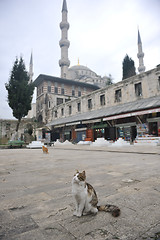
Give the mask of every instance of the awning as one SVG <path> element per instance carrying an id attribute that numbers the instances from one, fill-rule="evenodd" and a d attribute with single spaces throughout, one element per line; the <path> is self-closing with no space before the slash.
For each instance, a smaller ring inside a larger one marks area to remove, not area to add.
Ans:
<path id="1" fill-rule="evenodd" d="M 160 122 L 160 117 L 156 117 L 158 118 L 149 118 L 148 117 L 147 122 Z"/>
<path id="2" fill-rule="evenodd" d="M 65 125 L 68 126 L 77 125 L 81 123 L 80 121 L 76 122 L 68 123 Z"/>
<path id="3" fill-rule="evenodd" d="M 157 109 L 152 109 L 140 111 L 138 111 L 130 113 L 122 114 L 108 117 L 104 118 L 103 117 L 103 121 L 111 120 L 116 119 L 130 117 L 140 115 L 148 114 L 156 112 L 160 112 L 160 108 L 155 108 Z"/>
<path id="4" fill-rule="evenodd" d="M 104 123 L 105 124 L 102 123 L 100 124 L 99 124 L 92 126 L 92 129 L 98 129 L 108 127 L 108 124 Z"/>
<path id="5" fill-rule="evenodd" d="M 64 125 L 66 124 L 62 124 L 54 126 L 54 128 L 58 128 L 66 126 Z"/>
<path id="6" fill-rule="evenodd" d="M 115 127 L 127 127 L 136 126 L 136 122 L 132 122 L 130 123 L 126 123 L 120 124 L 116 124 Z"/>
<path id="7" fill-rule="evenodd" d="M 86 131 L 88 129 L 86 128 L 78 128 L 74 130 L 77 132 L 80 131 Z"/>
<path id="8" fill-rule="evenodd" d="M 122 104 L 118 104 L 114 106 L 103 107 L 99 109 L 76 114 L 71 116 L 60 118 L 55 119 L 46 125 L 49 126 L 54 126 L 70 124 L 72 125 L 76 125 L 76 122 L 88 123 L 92 123 L 98 121 L 100 120 L 98 119 L 103 119 L 103 121 L 106 121 L 115 119 L 128 117 L 141 115 L 149 113 L 158 112 L 160 112 L 160 96 L 154 96 L 156 97 L 146 98 L 142 99 L 131 102 L 127 102 Z"/>
<path id="9" fill-rule="evenodd" d="M 101 122 L 101 119 L 95 119 L 93 120 L 86 120 L 82 121 L 82 124 L 93 123 Z"/>

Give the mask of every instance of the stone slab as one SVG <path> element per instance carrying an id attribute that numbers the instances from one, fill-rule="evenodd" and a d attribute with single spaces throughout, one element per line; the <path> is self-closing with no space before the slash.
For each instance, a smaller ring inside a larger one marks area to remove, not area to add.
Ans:
<path id="1" fill-rule="evenodd" d="M 108 148 L 95 149 L 84 146 L 77 147 L 77 146 L 61 148 L 50 147 L 47 155 L 43 154 L 41 149 L 22 149 L 0 150 L 0 239 L 5 240 L 51 240 L 83 240 L 100 239 L 141 240 L 157 240 L 160 235 L 160 215 L 159 211 L 160 201 L 160 190 L 159 186 L 160 178 L 159 172 L 160 166 L 160 162 L 159 149 L 151 147 L 147 149 L 133 146 L 133 152 L 130 147 L 123 149 L 114 149 L 107 151 Z M 88 182 L 93 185 L 98 195 L 100 205 L 108 203 L 118 205 L 121 209 L 121 215 L 117 218 L 113 218 L 109 213 L 101 212 L 94 216 L 91 215 L 80 218 L 73 216 L 74 204 L 71 193 L 71 180 L 73 175 L 77 169 L 81 171 L 86 170 Z"/>

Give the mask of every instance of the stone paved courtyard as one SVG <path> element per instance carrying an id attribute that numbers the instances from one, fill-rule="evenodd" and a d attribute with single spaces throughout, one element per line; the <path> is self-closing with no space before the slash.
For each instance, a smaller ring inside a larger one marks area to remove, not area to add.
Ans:
<path id="1" fill-rule="evenodd" d="M 22 149 L 0 150 L 0 240 L 71 240 L 80 239 L 89 240 L 94 239 L 99 240 L 103 239 L 138 240 L 145 239 L 149 240 L 154 239 L 160 239 L 160 147 L 143 146 L 139 147 L 134 146 L 126 148 L 92 148 L 84 146 L 77 147 L 73 145 L 68 147 L 49 147 L 49 154 L 43 154 L 41 149 Z M 114 204 L 120 207 L 121 211 L 121 216 L 117 218 L 112 217 L 109 213 L 100 212 L 95 216 L 84 216 L 80 218 L 73 216 L 74 205 L 71 193 L 71 179 L 76 170 L 86 170 L 87 177 L 87 181 L 94 186 L 99 198 L 99 204 Z"/>

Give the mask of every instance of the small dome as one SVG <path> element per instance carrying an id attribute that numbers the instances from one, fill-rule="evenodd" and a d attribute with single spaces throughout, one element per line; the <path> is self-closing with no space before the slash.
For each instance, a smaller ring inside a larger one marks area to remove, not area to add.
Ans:
<path id="1" fill-rule="evenodd" d="M 91 83 L 90 82 L 93 80 L 90 80 L 96 77 L 96 73 L 94 72 L 89 68 L 83 65 L 80 65 L 78 61 L 78 65 L 73 66 L 68 69 L 69 77 L 70 79 L 87 82 Z"/>
<path id="2" fill-rule="evenodd" d="M 73 66 L 68 69 L 73 70 L 75 71 L 76 70 L 83 70 L 90 71 L 92 70 L 87 67 L 82 65 L 76 65 L 74 66 Z"/>

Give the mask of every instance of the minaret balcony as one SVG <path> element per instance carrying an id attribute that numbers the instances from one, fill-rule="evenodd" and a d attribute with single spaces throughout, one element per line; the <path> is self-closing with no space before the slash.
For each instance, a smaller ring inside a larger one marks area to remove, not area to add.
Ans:
<path id="1" fill-rule="evenodd" d="M 60 24 L 60 28 L 61 30 L 65 28 L 68 30 L 69 28 L 69 23 L 67 22 L 61 22 Z"/>
<path id="2" fill-rule="evenodd" d="M 70 65 L 70 61 L 67 59 L 60 59 L 59 62 L 59 66 L 61 67 L 65 66 L 69 67 Z"/>
<path id="3" fill-rule="evenodd" d="M 142 73 L 140 72 L 145 72 L 145 67 L 143 66 L 139 66 L 138 69 L 139 72 Z"/>
<path id="4" fill-rule="evenodd" d="M 142 52 L 143 53 L 138 53 L 137 56 L 139 58 L 144 57 L 144 53 Z"/>
<path id="5" fill-rule="evenodd" d="M 65 47 L 63 46 L 68 47 L 70 46 L 70 44 L 69 40 L 65 39 L 61 39 L 59 42 L 60 47 Z"/>

